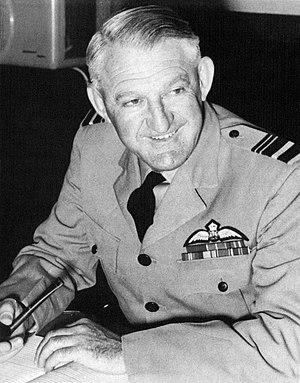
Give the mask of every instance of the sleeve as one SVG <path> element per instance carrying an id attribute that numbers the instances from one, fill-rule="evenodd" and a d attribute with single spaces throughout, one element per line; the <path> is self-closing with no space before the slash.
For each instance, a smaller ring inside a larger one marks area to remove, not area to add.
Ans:
<path id="1" fill-rule="evenodd" d="M 91 253 L 86 234 L 81 192 L 81 159 L 80 153 L 86 133 L 87 128 L 81 128 L 77 133 L 74 140 L 69 168 L 66 173 L 61 192 L 57 202 L 54 206 L 48 219 L 37 228 L 34 234 L 34 240 L 33 244 L 22 249 L 14 261 L 12 274 L 0 287 L 0 299 L 10 296 L 15 298 L 26 304 L 30 303 L 48 287 L 55 278 L 60 277 L 64 280 L 64 286 L 59 289 L 35 311 L 34 316 L 37 325 L 45 324 L 61 313 L 69 304 L 73 300 L 76 290 L 83 289 L 91 286 L 95 283 L 98 258 Z"/>
<path id="2" fill-rule="evenodd" d="M 159 383 L 178 382 L 224 383 L 245 382 L 274 382 L 278 383 L 299 382 L 300 358 L 300 211 L 300 169 L 295 166 L 290 174 L 270 198 L 266 207 L 262 214 L 257 230 L 257 245 L 252 266 L 252 282 L 255 293 L 255 299 L 250 308 L 252 317 L 230 324 L 217 320 L 201 323 L 175 323 L 123 336 L 124 357 L 130 382 Z"/>

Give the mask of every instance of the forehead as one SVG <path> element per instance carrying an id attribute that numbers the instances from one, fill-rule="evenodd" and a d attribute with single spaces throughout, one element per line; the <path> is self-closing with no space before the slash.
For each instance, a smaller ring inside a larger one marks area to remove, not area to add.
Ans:
<path id="1" fill-rule="evenodd" d="M 196 61 L 191 51 L 191 48 L 185 41 L 173 39 L 169 39 L 156 45 L 152 48 L 147 48 L 115 45 L 107 51 L 107 58 L 103 67 L 102 76 L 103 86 L 106 82 L 110 87 L 126 81 L 151 78 L 160 75 L 160 73 L 169 73 L 171 76 L 173 72 L 195 73 Z"/>

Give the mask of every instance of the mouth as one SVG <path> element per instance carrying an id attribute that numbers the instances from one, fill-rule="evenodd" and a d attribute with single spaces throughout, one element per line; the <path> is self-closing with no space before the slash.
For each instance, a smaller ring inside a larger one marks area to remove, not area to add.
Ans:
<path id="1" fill-rule="evenodd" d="M 170 133 L 158 136 L 151 136 L 151 139 L 156 140 L 165 140 L 170 138 L 176 134 L 177 133 L 177 129 L 176 131 L 174 131 Z"/>

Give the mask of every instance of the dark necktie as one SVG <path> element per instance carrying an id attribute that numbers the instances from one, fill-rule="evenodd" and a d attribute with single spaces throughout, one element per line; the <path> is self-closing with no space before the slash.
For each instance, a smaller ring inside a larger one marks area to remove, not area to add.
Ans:
<path id="1" fill-rule="evenodd" d="M 133 191 L 128 200 L 127 208 L 134 220 L 140 241 L 142 242 L 144 236 L 148 228 L 153 222 L 153 218 L 155 210 L 155 196 L 153 190 L 153 188 L 164 181 L 166 180 L 161 174 L 151 171 L 147 176 L 145 180 L 141 186 Z"/>

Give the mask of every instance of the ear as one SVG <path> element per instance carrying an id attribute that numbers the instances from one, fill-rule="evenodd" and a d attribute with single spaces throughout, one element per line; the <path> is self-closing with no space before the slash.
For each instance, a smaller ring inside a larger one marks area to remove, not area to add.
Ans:
<path id="1" fill-rule="evenodd" d="M 212 60 L 208 57 L 203 57 L 202 59 L 201 57 L 198 67 L 198 73 L 200 86 L 201 96 L 202 101 L 205 101 L 208 94 L 211 88 L 213 80 L 214 74 L 214 65 Z"/>
<path id="2" fill-rule="evenodd" d="M 99 91 L 95 88 L 94 84 L 89 84 L 87 88 L 87 91 L 88 97 L 90 101 L 96 112 L 108 122 L 111 122 L 108 116 L 104 102 L 103 97 Z"/>

